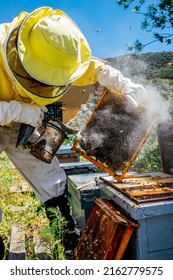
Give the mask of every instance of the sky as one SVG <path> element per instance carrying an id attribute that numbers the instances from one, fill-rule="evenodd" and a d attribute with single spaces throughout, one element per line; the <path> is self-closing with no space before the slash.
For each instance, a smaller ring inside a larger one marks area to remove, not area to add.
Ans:
<path id="1" fill-rule="evenodd" d="M 123 7 L 118 5 L 116 0 L 4 0 L 0 10 L 0 23 L 11 22 L 13 18 L 17 16 L 22 11 L 31 12 L 39 7 L 48 6 L 54 9 L 60 9 L 71 17 L 79 27 L 87 39 L 92 51 L 92 55 L 103 59 L 120 56 L 128 53 L 127 50 L 127 46 L 133 44 L 136 39 L 138 39 L 144 43 L 153 41 L 152 34 L 141 30 L 140 25 L 142 19 L 140 15 L 132 13 L 132 6 L 128 9 L 124 10 Z M 143 50 L 143 52 L 152 52 L 173 51 L 173 45 L 168 46 L 159 42 L 150 45 Z M 152 1 L 147 0 L 145 1 L 151 3 Z"/>

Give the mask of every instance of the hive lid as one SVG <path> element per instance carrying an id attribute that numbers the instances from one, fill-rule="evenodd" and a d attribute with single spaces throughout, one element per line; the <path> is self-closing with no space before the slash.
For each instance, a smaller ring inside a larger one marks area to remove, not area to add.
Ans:
<path id="1" fill-rule="evenodd" d="M 99 168 L 110 175 L 114 177 L 120 182 L 125 176 L 131 176 L 132 175 L 126 174 L 149 135 L 156 121 L 156 114 L 147 108 L 143 106 L 139 106 L 136 109 L 123 94 L 107 89 L 101 97 L 83 129 L 77 137 L 72 149 L 74 151 L 93 163 Z"/>

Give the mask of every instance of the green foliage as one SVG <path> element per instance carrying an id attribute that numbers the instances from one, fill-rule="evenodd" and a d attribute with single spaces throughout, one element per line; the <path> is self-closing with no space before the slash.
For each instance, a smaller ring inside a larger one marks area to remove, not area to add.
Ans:
<path id="1" fill-rule="evenodd" d="M 111 65 L 112 66 L 119 70 L 124 74 L 126 74 L 129 78 L 129 76 L 134 79 L 135 76 L 139 79 L 140 76 L 148 80 L 155 79 L 156 77 L 160 79 L 172 79 L 173 77 L 173 66 L 168 64 L 172 62 L 173 62 L 173 52 L 160 52 L 154 53 L 150 52 L 152 53 L 134 54 L 125 55 L 121 56 L 112 58 L 107 58 Z"/>
<path id="2" fill-rule="evenodd" d="M 162 166 L 161 161 L 159 148 L 157 138 L 157 134 L 155 130 L 153 130 L 147 140 L 145 144 L 138 155 L 138 156 L 133 164 L 132 168 L 136 171 L 141 173 L 143 172 L 147 172 L 162 171 Z"/>
<path id="3" fill-rule="evenodd" d="M 63 145 L 68 145 L 72 146 L 73 145 L 75 140 L 75 136 L 73 135 L 69 135 L 67 139 L 64 140 Z"/>
<path id="4" fill-rule="evenodd" d="M 172 79 L 173 77 L 173 67 L 168 65 L 166 66 L 161 68 L 160 70 L 161 78 L 164 79 Z"/>
<path id="5" fill-rule="evenodd" d="M 141 52 L 146 46 L 154 42 L 158 41 L 161 43 L 165 42 L 168 45 L 172 43 L 173 37 L 172 29 L 173 27 L 173 11 L 172 0 L 158 0 L 148 4 L 148 6 L 144 5 L 146 2 L 146 0 L 117 0 L 118 4 L 123 6 L 125 10 L 131 6 L 131 5 L 135 5 L 134 6 L 132 10 L 133 13 L 141 14 L 142 18 L 141 27 L 141 29 L 146 31 L 147 32 L 152 32 L 154 40 L 146 44 L 142 44 L 139 40 L 136 40 L 133 46 L 128 47 L 128 50 L 133 50 L 133 49 L 137 52 Z M 156 28 L 160 32 L 155 32 Z M 161 31 L 165 31 L 164 33 Z"/>
<path id="6" fill-rule="evenodd" d="M 50 226 L 41 228 L 40 232 L 39 232 L 42 239 L 42 240 L 48 244 L 49 244 L 50 252 L 50 258 L 53 259 L 57 260 L 61 260 L 65 259 L 64 248 L 62 244 L 63 237 L 66 231 L 66 229 L 67 221 L 60 215 L 58 213 L 54 208 L 48 210 L 51 212 L 50 215 L 52 214 L 53 219 L 49 225 Z"/>

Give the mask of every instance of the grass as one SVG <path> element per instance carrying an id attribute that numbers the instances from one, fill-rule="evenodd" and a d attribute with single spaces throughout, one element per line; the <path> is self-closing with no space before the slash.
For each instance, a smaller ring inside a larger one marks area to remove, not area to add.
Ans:
<path id="1" fill-rule="evenodd" d="M 26 182 L 17 170 L 10 161 L 6 154 L 2 153 L 0 156 L 0 207 L 2 211 L 2 222 L 0 222 L 0 236 L 3 238 L 6 250 L 5 254 L 4 259 L 8 259 L 8 255 L 10 242 L 11 229 L 13 225 L 18 225 L 25 232 L 26 240 L 26 259 L 37 259 L 37 258 L 34 252 L 34 245 L 33 236 L 38 234 L 42 240 L 46 243 L 49 248 L 49 259 L 65 259 L 64 249 L 60 242 L 63 234 L 64 228 L 64 222 L 63 218 L 57 217 L 58 225 L 58 232 L 60 232 L 59 237 L 55 236 L 55 231 L 54 227 L 57 226 L 57 222 L 50 227 L 49 225 L 49 221 L 46 216 L 45 210 L 43 205 L 35 196 L 32 191 L 30 187 L 27 192 L 21 192 L 22 185 L 27 183 Z M 16 191 L 11 191 L 15 187 Z M 16 211 L 18 206 L 20 211 Z M 20 209 L 24 208 L 24 210 Z"/>

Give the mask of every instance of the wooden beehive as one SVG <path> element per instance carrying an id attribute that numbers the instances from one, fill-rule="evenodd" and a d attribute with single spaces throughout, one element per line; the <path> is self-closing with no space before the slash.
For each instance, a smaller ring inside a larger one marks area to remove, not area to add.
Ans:
<path id="1" fill-rule="evenodd" d="M 81 260 L 105 260 L 122 259 L 124 253 L 129 241 L 135 227 L 139 226 L 131 221 L 121 213 L 120 213 L 118 209 L 107 200 L 95 199 L 95 203 L 85 227 L 79 242 L 76 252 L 76 259 Z"/>

